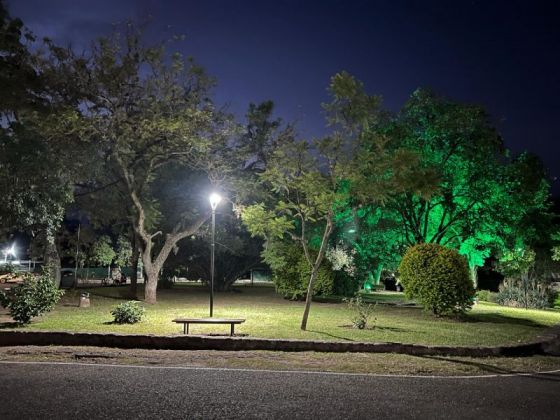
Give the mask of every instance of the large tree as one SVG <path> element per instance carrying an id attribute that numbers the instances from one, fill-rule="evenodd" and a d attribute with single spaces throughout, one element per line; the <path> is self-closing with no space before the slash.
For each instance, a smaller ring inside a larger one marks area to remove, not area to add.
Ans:
<path id="1" fill-rule="evenodd" d="M 60 257 L 56 245 L 55 236 L 63 218 L 66 206 L 72 201 L 72 189 L 74 181 L 79 178 L 86 160 L 80 152 L 69 148 L 68 144 L 49 138 L 41 128 L 40 122 L 49 119 L 51 115 L 61 109 L 61 97 L 52 88 L 55 74 L 48 74 L 43 66 L 44 58 L 33 46 L 35 39 L 19 19 L 10 18 L 3 2 L 0 2 L 0 121 L 0 190 L 4 203 L 0 211 L 0 229 L 3 234 L 15 230 L 24 231 L 41 242 L 40 247 L 44 252 L 45 263 L 54 265 L 55 279 L 59 280 Z"/>
<path id="2" fill-rule="evenodd" d="M 216 109 L 209 98 L 209 90 L 214 83 L 199 66 L 177 54 L 168 54 L 165 42 L 154 46 L 144 45 L 140 31 L 129 23 L 123 30 L 96 42 L 87 55 L 76 55 L 72 50 L 53 49 L 53 70 L 65 76 L 67 83 L 59 86 L 75 90 L 77 100 L 63 112 L 45 123 L 44 129 L 53 136 L 74 138 L 77 146 L 83 143 L 95 146 L 97 157 L 104 162 L 106 174 L 121 190 L 126 198 L 121 205 L 129 207 L 134 231 L 138 240 L 146 276 L 145 302 L 155 303 L 158 276 L 167 258 L 179 241 L 196 233 L 208 217 L 207 205 L 194 197 L 182 196 L 190 205 L 181 215 L 161 214 L 153 185 L 154 180 L 169 166 L 174 165 L 208 174 L 211 180 L 218 181 L 223 177 L 223 151 L 227 149 L 231 125 L 228 117 Z M 173 218 L 177 222 L 168 230 L 160 230 L 154 220 Z"/>
<path id="3" fill-rule="evenodd" d="M 511 160 L 487 113 L 480 107 L 455 102 L 425 90 L 416 90 L 399 114 L 392 118 L 383 131 L 402 147 L 415 151 L 419 155 L 423 166 L 432 168 L 439 179 L 438 192 L 427 198 L 408 192 L 392 197 L 389 206 L 400 218 L 404 231 L 405 241 L 409 244 L 433 242 L 457 249 L 468 258 L 473 279 L 476 283 L 476 271 L 493 249 L 500 249 L 520 229 L 521 223 L 528 215 L 545 211 L 547 206 L 548 186 L 540 169 L 525 156 Z"/>

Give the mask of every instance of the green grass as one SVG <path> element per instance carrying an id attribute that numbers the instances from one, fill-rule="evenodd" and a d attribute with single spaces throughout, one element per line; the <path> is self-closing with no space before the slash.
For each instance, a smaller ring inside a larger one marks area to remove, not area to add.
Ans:
<path id="1" fill-rule="evenodd" d="M 377 291 L 373 292 L 364 292 L 360 293 L 364 302 L 369 303 L 392 304 L 414 304 L 414 302 L 410 300 L 405 297 L 404 293 L 391 291 Z"/>
<path id="2" fill-rule="evenodd" d="M 303 302 L 293 302 L 285 300 L 275 294 L 271 287 L 238 287 L 238 292 L 217 293 L 215 297 L 214 317 L 246 318 L 247 322 L 236 328 L 236 333 L 255 337 L 390 342 L 442 345 L 492 345 L 516 343 L 530 340 L 542 333 L 546 327 L 560 323 L 560 312 L 507 308 L 492 304 L 480 303 L 462 320 L 443 318 L 436 318 L 419 308 L 378 305 L 375 315 L 377 319 L 374 329 L 358 330 L 350 328 L 352 313 L 345 304 L 313 303 L 308 324 L 308 331 L 301 331 L 299 327 L 303 310 Z M 25 330 L 44 330 L 117 333 L 132 334 L 181 334 L 182 327 L 171 322 L 174 317 L 208 317 L 208 294 L 205 288 L 179 285 L 174 290 L 158 290 L 158 304 L 146 306 L 146 316 L 140 323 L 132 325 L 112 325 L 111 309 L 125 300 L 120 296 L 126 292 L 126 288 L 102 288 L 90 289 L 91 308 L 77 308 L 79 293 L 69 291 L 54 311 L 33 321 Z M 191 326 L 192 334 L 227 333 L 228 326 L 196 326 Z"/>

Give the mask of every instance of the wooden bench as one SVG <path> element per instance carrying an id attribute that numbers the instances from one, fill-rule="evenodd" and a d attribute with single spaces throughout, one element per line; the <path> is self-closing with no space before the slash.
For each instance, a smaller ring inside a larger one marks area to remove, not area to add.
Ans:
<path id="1" fill-rule="evenodd" d="M 234 325 L 244 323 L 246 319 L 232 319 L 210 318 L 178 318 L 171 321 L 175 323 L 183 324 L 184 335 L 189 333 L 189 324 L 230 324 L 230 336 L 234 336 Z"/>

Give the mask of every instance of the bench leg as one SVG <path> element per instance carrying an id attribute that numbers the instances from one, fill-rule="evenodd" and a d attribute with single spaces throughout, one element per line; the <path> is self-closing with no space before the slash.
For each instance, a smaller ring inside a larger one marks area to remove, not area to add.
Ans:
<path id="1" fill-rule="evenodd" d="M 232 323 L 231 325 L 230 336 L 233 336 L 234 334 L 234 324 Z"/>
<path id="2" fill-rule="evenodd" d="M 184 324 L 186 325 L 186 334 L 189 334 L 189 323 Z"/>

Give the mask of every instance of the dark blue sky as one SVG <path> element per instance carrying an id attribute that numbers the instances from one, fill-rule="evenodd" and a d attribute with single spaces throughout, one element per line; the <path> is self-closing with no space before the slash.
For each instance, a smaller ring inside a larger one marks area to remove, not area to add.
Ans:
<path id="1" fill-rule="evenodd" d="M 165 0 L 8 0 L 11 14 L 20 17 L 37 35 L 50 37 L 61 44 L 71 42 L 76 48 L 85 48 L 94 37 L 110 32 L 111 23 L 127 19 L 144 20 L 151 15 L 150 36 L 161 38 L 184 33 L 188 39 L 177 47 L 187 55 L 191 55 L 219 80 L 214 96 L 219 103 L 228 103 L 235 113 L 243 115 L 249 103 L 272 99 L 277 105 L 278 114 L 287 120 L 297 121 L 301 135 L 307 137 L 322 135 L 324 124 L 320 103 L 327 100 L 326 89 L 330 76 L 341 70 L 346 70 L 363 80 L 369 92 L 383 95 L 387 108 L 397 111 L 413 90 L 421 86 L 459 100 L 483 105 L 492 115 L 509 148 L 516 153 L 526 149 L 541 155 L 553 176 L 560 176 L 560 20 L 560 1 L 347 1 L 327 0 L 319 1 Z M 557 180 L 554 184 L 556 194 L 560 193 Z"/>

